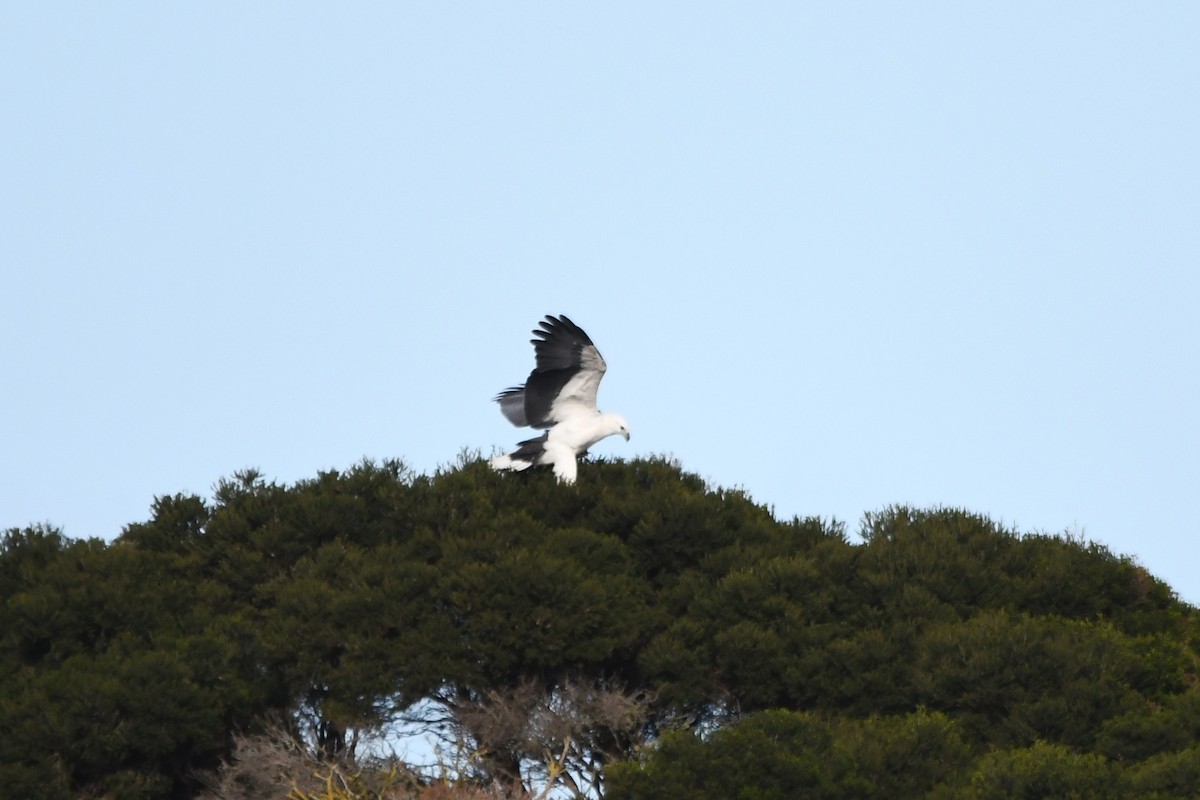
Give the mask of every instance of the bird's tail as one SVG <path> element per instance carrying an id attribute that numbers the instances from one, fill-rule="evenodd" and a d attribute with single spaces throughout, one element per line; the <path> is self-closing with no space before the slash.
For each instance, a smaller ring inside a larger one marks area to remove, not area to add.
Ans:
<path id="1" fill-rule="evenodd" d="M 544 452 L 544 446 L 548 438 L 548 433 L 539 437 L 521 442 L 517 450 L 512 453 L 498 456 L 490 460 L 490 465 L 497 470 L 503 470 L 522 471 L 536 464 Z"/>
<path id="2" fill-rule="evenodd" d="M 533 466 L 533 461 L 519 460 L 515 459 L 513 454 L 506 454 L 490 459 L 489 464 L 496 470 L 504 470 L 521 471 Z"/>

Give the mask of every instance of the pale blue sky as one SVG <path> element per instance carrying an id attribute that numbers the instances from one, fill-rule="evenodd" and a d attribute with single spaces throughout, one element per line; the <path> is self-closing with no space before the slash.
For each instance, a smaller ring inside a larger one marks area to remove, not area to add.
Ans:
<path id="1" fill-rule="evenodd" d="M 740 487 L 781 515 L 837 516 L 856 532 L 861 514 L 894 503 L 964 506 L 1026 531 L 1080 532 L 1138 560 L 1192 603 L 1200 602 L 1200 366 L 1200 5 L 1193 3 L 159 3 L 10 3 L 0 13 L 0 391 L 0 528 L 50 520 L 73 536 L 114 537 L 161 493 L 210 493 L 216 480 L 250 465 L 285 483 L 369 458 L 401 457 L 422 472 L 453 461 L 461 448 L 507 448 L 521 438 L 490 400 L 498 390 L 523 380 L 533 362 L 528 332 L 544 313 L 566 313 L 591 333 L 610 364 L 600 402 L 629 418 L 634 437 L 595 448 L 606 455 L 670 454 L 717 485 Z"/>

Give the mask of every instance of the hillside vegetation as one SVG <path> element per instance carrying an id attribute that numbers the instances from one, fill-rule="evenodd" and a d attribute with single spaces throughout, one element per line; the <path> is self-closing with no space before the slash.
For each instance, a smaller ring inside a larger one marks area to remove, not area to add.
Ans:
<path id="1" fill-rule="evenodd" d="M 1071 537 L 1020 534 L 964 510 L 893 507 L 866 516 L 856 537 L 820 518 L 781 521 L 740 493 L 717 489 L 661 460 L 587 464 L 576 487 L 560 487 L 545 473 L 499 475 L 477 461 L 431 476 L 413 475 L 398 463 L 368 463 L 284 487 L 248 471 L 218 484 L 212 499 L 181 495 L 158 497 L 148 521 L 130 524 L 116 541 L 71 540 L 45 525 L 5 533 L 0 557 L 0 796 L 27 798 L 396 798 L 603 797 L 615 800 L 842 798 L 1193 798 L 1200 781 L 1198 614 L 1136 563 Z M 439 736 L 431 756 L 386 753 L 383 735 L 401 728 Z"/>

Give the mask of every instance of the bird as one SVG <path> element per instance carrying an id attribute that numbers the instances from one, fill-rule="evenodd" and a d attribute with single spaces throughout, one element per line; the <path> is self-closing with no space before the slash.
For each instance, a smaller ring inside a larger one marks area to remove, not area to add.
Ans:
<path id="1" fill-rule="evenodd" d="M 607 369 L 606 362 L 586 332 L 564 315 L 547 315 L 534 330 L 535 367 L 523 385 L 502 390 L 494 399 L 503 414 L 513 425 L 545 430 L 541 436 L 520 442 L 515 451 L 491 459 L 489 463 L 496 470 L 522 471 L 536 465 L 550 466 L 559 483 L 572 485 L 577 478 L 579 456 L 584 455 L 590 447 L 608 436 L 619 435 L 630 440 L 629 424 L 621 414 L 599 412 L 596 399 L 599 384 Z"/>

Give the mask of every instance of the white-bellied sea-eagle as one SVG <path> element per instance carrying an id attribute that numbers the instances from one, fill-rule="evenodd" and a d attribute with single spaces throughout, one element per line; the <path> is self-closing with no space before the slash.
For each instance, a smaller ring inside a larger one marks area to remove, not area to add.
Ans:
<path id="1" fill-rule="evenodd" d="M 535 465 L 551 465 L 559 482 L 574 483 L 577 473 L 577 457 L 597 442 L 611 435 L 622 435 L 628 442 L 630 434 L 626 420 L 620 414 L 599 412 L 596 403 L 598 386 L 606 370 L 606 363 L 588 335 L 567 317 L 548 315 L 533 332 L 536 365 L 523 386 L 506 389 L 495 398 L 506 418 L 515 425 L 546 430 L 541 436 L 521 442 L 514 452 L 493 458 L 490 463 L 497 470 L 523 470 Z"/>

